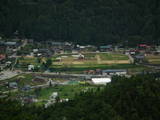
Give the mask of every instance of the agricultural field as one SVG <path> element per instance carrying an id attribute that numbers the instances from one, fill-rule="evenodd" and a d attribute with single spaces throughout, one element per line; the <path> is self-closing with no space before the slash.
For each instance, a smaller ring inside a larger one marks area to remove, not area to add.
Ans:
<path id="1" fill-rule="evenodd" d="M 15 67 L 17 68 L 15 69 L 25 70 L 23 71 L 27 70 L 29 64 L 30 65 L 31 64 L 37 66 L 41 64 L 38 63 L 38 59 L 34 57 L 20 57 L 22 58 L 18 58 L 17 63 Z"/>
<path id="2" fill-rule="evenodd" d="M 52 60 L 52 64 L 49 68 L 51 72 L 58 72 L 75 73 L 83 73 L 83 71 L 87 70 L 106 69 L 123 69 L 142 68 L 142 66 L 139 66 L 131 64 L 129 59 L 128 56 L 124 55 L 125 54 L 111 53 L 84 53 L 81 55 L 85 56 L 83 58 L 79 59 L 78 55 L 74 54 L 71 54 L 55 55 L 49 59 L 51 59 Z M 23 70 L 27 70 L 27 66 L 28 64 L 32 64 L 36 66 L 41 66 L 40 70 L 43 71 L 42 64 L 43 61 L 46 61 L 46 58 L 41 58 L 40 63 L 38 58 L 33 57 L 33 58 L 22 58 L 18 60 L 19 64 L 17 65 L 19 69 Z"/>
<path id="3" fill-rule="evenodd" d="M 124 55 L 125 54 L 109 53 L 90 53 L 84 54 L 84 59 L 75 59 L 71 54 L 69 55 L 55 56 L 51 59 L 54 61 L 52 66 L 51 69 L 53 71 L 57 71 L 69 73 L 81 73 L 86 70 L 106 69 L 133 69 L 130 71 L 134 72 L 134 71 L 138 72 L 147 68 L 143 67 L 145 66 L 131 64 L 129 59 L 128 56 Z M 55 61 L 56 57 L 58 58 L 61 57 L 61 61 Z"/>
<path id="4" fill-rule="evenodd" d="M 92 64 L 129 64 L 130 62 L 128 56 L 122 54 L 108 53 L 86 53 L 88 54 L 83 54 L 84 58 L 80 59 L 78 59 L 78 57 L 73 56 L 75 55 L 70 55 L 58 56 L 57 58 L 61 58 L 61 60 L 57 62 L 58 61 L 54 62 L 54 65 L 86 65 L 90 66 Z M 53 57 L 53 60 L 56 59 L 56 57 Z"/>
<path id="5" fill-rule="evenodd" d="M 21 64 L 34 64 L 34 66 L 37 62 L 37 59 L 34 57 L 22 57 L 18 59 L 18 62 Z"/>
<path id="6" fill-rule="evenodd" d="M 147 55 L 146 57 L 147 61 L 151 64 L 160 64 L 160 55 Z"/>

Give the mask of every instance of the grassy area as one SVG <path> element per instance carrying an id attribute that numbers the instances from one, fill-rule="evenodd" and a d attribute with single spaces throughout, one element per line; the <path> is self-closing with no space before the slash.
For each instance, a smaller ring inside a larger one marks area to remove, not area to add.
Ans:
<path id="1" fill-rule="evenodd" d="M 100 89 L 102 89 L 105 87 L 103 86 L 98 86 L 86 84 L 79 84 L 81 83 L 73 85 L 56 86 L 52 87 L 44 88 L 33 89 L 29 91 L 17 91 L 9 93 L 9 98 L 14 99 L 20 98 L 22 96 L 28 96 L 32 95 L 33 96 L 37 96 L 38 102 L 35 103 L 35 105 L 40 106 L 45 104 L 49 100 L 51 95 L 52 95 L 53 92 L 57 92 L 60 99 L 64 99 L 69 98 L 67 99 L 72 99 L 76 96 L 75 95 L 80 93 L 81 92 L 85 92 L 91 90 L 97 90 L 98 87 L 100 87 Z"/>
<path id="2" fill-rule="evenodd" d="M 80 93 L 80 92 L 88 90 L 94 88 L 98 87 L 97 86 L 85 85 L 67 85 L 63 86 L 60 86 L 45 88 L 39 91 L 39 94 L 38 99 L 44 99 L 42 100 L 48 99 L 49 99 L 49 98 L 53 92 L 58 92 L 58 94 L 61 99 L 66 98 L 72 99 L 75 95 L 76 94 Z"/>

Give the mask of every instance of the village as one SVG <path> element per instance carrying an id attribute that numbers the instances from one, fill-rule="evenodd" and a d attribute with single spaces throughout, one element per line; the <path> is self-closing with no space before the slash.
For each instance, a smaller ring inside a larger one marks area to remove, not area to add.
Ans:
<path id="1" fill-rule="evenodd" d="M 145 44 L 140 44 L 133 48 L 126 47 L 121 44 L 115 45 L 105 45 L 101 46 L 87 45 L 81 45 L 69 42 L 59 42 L 53 40 L 49 40 L 41 42 L 36 42 L 32 39 L 21 39 L 17 37 L 14 39 L 5 39 L 1 37 L 0 41 L 0 97 L 2 98 L 7 96 L 13 99 L 19 100 L 23 104 L 35 103 L 38 105 L 43 105 L 47 107 L 57 101 L 59 102 L 68 101 L 74 98 L 75 95 L 89 90 L 94 90 L 100 87 L 102 90 L 104 85 L 111 82 L 113 76 L 117 75 L 122 76 L 130 77 L 131 75 L 152 73 L 156 72 L 160 70 L 160 46 L 152 46 Z"/>

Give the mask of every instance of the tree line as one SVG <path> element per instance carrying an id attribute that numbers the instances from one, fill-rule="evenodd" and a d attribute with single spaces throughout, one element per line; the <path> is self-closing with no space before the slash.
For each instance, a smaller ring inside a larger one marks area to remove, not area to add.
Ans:
<path id="1" fill-rule="evenodd" d="M 98 45 L 115 43 L 122 43 L 126 45 L 133 46 L 140 43 L 154 44 L 158 44 L 160 40 L 160 34 L 159 36 L 160 28 L 160 11 L 159 0 L 78 0 L 34 0 L 0 0 L 0 32 L 1 36 L 12 37 L 14 32 L 18 30 L 20 36 L 29 38 L 33 38 L 38 41 L 41 41 L 50 39 L 58 41 L 70 41 L 82 44 L 93 44 Z"/>

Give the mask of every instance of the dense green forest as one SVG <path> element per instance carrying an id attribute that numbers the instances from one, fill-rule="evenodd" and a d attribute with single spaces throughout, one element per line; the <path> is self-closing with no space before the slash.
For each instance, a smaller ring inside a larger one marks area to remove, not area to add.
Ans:
<path id="1" fill-rule="evenodd" d="M 70 41 L 83 44 L 85 43 L 94 44 L 124 43 L 130 45 L 134 45 L 138 43 L 158 44 L 158 41 L 160 41 L 160 4 L 159 0 L 0 0 L 0 32 L 1 36 L 12 37 L 14 32 L 18 29 L 20 36 L 29 38 L 33 38 L 38 41 L 50 39 L 60 41 Z"/>
<path id="2" fill-rule="evenodd" d="M 111 83 L 106 85 L 106 86 L 103 90 L 98 88 L 95 92 L 91 90 L 85 93 L 81 93 L 72 100 L 68 102 L 64 103 L 58 103 L 53 106 L 47 108 L 32 106 L 27 105 L 22 107 L 19 103 L 6 100 L 0 100 L 0 119 L 3 120 L 159 120 L 160 116 L 160 74 L 152 74 L 148 75 L 140 75 L 134 76 L 130 78 L 120 77 L 114 77 Z"/>

